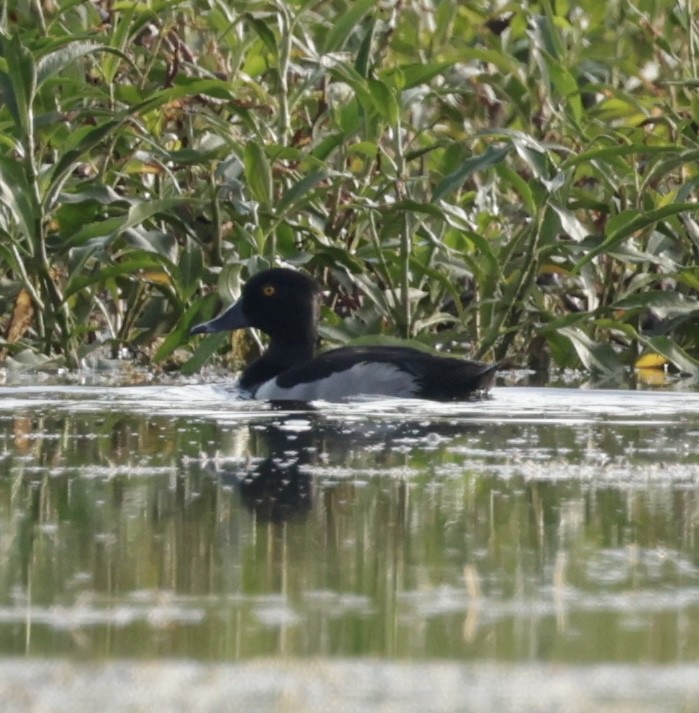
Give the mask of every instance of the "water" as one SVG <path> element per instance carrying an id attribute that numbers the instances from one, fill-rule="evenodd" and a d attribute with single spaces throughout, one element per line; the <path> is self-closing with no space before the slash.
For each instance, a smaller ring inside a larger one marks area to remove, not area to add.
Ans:
<path id="1" fill-rule="evenodd" d="M 234 684 L 240 698 L 260 710 L 300 710 L 280 704 L 304 692 L 306 710 L 323 710 L 323 701 L 308 698 L 314 690 L 346 702 L 337 710 L 699 710 L 699 393 L 498 388 L 489 401 L 450 405 L 388 400 L 284 411 L 237 400 L 222 387 L 189 385 L 169 387 L 16 386 L 0 388 L 0 699 L 21 690 L 26 708 L 14 694 L 11 710 L 39 710 L 50 693 L 53 710 L 90 710 L 94 702 L 74 693 L 89 690 L 113 710 L 140 710 L 137 690 L 168 690 L 167 681 L 188 678 L 200 710 L 218 710 Z M 131 697 L 111 697 L 127 683 Z"/>

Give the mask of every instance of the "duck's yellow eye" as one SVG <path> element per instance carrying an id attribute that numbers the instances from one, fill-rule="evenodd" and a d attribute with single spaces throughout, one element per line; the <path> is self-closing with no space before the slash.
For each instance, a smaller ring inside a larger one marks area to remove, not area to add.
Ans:
<path id="1" fill-rule="evenodd" d="M 269 285 L 269 284 L 262 287 L 262 294 L 268 297 L 273 296 L 276 292 L 276 288 L 272 285 Z"/>

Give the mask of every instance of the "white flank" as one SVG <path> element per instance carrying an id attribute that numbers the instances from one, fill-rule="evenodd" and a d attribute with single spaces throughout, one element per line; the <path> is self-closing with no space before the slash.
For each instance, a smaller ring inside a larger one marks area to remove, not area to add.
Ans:
<path id="1" fill-rule="evenodd" d="M 404 397 L 412 397 L 418 395 L 414 377 L 393 365 L 373 362 L 364 362 L 355 365 L 347 370 L 335 373 L 321 379 L 299 384 L 288 388 L 279 387 L 276 382 L 276 378 L 262 384 L 253 395 L 256 400 L 281 400 L 312 401 L 316 400 L 339 401 L 362 395 L 368 395 Z"/>

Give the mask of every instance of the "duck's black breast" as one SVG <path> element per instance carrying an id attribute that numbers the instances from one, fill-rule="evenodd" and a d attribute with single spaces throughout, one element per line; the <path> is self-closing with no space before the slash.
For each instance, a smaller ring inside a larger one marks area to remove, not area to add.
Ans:
<path id="1" fill-rule="evenodd" d="M 444 401 L 466 399 L 478 392 L 487 391 L 494 377 L 497 366 L 437 356 L 406 347 L 345 347 L 326 352 L 312 359 L 281 372 L 277 376 L 258 385 L 247 385 L 256 399 L 304 401 L 320 400 L 337 401 L 364 395 L 423 398 Z"/>

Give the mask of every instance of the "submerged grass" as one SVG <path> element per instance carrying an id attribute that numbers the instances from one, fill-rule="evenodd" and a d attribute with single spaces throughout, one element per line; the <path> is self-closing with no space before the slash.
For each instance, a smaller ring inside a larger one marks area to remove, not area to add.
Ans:
<path id="1" fill-rule="evenodd" d="M 320 2 L 214 0 L 101 2 L 7 0 L 0 12 L 0 296 L 5 358 L 34 366 L 57 360 L 74 367 L 98 346 L 193 372 L 226 345 L 221 335 L 192 343 L 187 329 L 231 299 L 249 273 L 279 261 L 303 267 L 328 284 L 323 337 L 346 343 L 370 333 L 447 345 L 482 358 L 504 357 L 545 371 L 550 364 L 612 374 L 632 365 L 643 352 L 654 353 L 695 377 L 699 375 L 697 171 L 699 148 L 697 117 L 697 27 L 691 3 L 551 2 L 503 5 L 453 0 Z"/>

